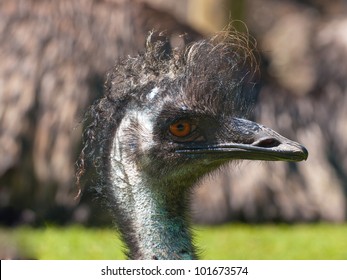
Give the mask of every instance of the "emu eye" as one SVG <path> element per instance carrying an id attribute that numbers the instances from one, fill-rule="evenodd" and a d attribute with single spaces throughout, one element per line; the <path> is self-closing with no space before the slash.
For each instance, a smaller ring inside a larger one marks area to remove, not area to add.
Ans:
<path id="1" fill-rule="evenodd" d="M 171 134 L 177 137 L 183 137 L 187 136 L 191 133 L 192 129 L 192 124 L 188 121 L 184 120 L 180 120 L 170 125 L 169 130 Z"/>

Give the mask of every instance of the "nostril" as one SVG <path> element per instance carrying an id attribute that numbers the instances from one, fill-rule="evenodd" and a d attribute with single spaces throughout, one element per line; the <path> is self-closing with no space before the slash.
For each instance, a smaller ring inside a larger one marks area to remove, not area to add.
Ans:
<path id="1" fill-rule="evenodd" d="M 253 144 L 256 146 L 266 148 L 270 148 L 279 146 L 281 143 L 277 139 L 271 138 L 267 138 L 265 139 L 260 140 L 256 143 Z"/>

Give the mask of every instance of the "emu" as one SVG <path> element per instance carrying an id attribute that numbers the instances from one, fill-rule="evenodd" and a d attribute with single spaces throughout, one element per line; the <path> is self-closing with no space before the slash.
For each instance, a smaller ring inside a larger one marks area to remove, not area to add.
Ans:
<path id="1" fill-rule="evenodd" d="M 107 92 L 90 109 L 87 119 L 88 124 L 84 134 L 84 145 L 79 162 L 78 179 L 94 180 L 95 189 L 106 198 L 114 216 L 116 224 L 127 247 L 126 256 L 131 259 L 197 259 L 197 251 L 192 241 L 188 209 L 190 191 L 205 175 L 217 170 L 233 161 L 243 159 L 253 160 L 290 161 L 299 161 L 307 159 L 308 153 L 303 146 L 284 137 L 269 128 L 246 119 L 250 114 L 257 95 L 258 65 L 254 53 L 254 48 L 246 36 L 231 31 L 221 33 L 209 39 L 202 40 L 180 49 L 173 49 L 166 38 L 150 34 L 147 40 L 145 52 L 135 57 L 129 57 L 119 61 L 108 75 L 105 87 Z"/>

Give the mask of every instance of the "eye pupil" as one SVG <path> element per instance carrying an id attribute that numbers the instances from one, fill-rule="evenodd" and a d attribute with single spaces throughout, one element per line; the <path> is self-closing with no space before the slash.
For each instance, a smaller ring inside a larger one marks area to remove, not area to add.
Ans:
<path id="1" fill-rule="evenodd" d="M 176 127 L 178 129 L 176 130 L 183 131 L 186 127 L 187 126 L 181 123 L 179 125 L 178 123 Z"/>

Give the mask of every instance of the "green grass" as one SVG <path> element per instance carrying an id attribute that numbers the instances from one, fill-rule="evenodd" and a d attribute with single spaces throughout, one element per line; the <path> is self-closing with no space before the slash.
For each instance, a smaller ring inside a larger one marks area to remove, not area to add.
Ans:
<path id="1" fill-rule="evenodd" d="M 347 260 L 347 225 L 297 225 L 293 226 L 285 225 L 261 225 L 257 226 L 243 225 L 230 225 L 219 227 L 215 227 L 205 228 L 198 233 L 197 240 L 198 244 L 204 249 L 203 255 L 204 259 L 250 259 L 263 260 L 274 259 L 278 260 L 291 259 L 299 260 L 310 259 L 342 259 Z"/>
<path id="2" fill-rule="evenodd" d="M 300 260 L 305 259 L 347 259 L 347 225 L 331 225 L 323 224 L 290 226 L 286 225 L 252 225 L 230 224 L 225 226 L 211 227 L 198 227 L 195 233 L 195 239 L 198 246 L 201 250 L 201 258 L 206 259 L 294 259 Z M 0 229 L 0 242 L 9 246 L 16 246 L 20 256 L 37 259 L 124 259 L 122 252 L 122 245 L 113 229 L 95 229 L 73 226 L 65 228 L 49 227 L 38 229 L 27 228 L 7 229 Z"/>

